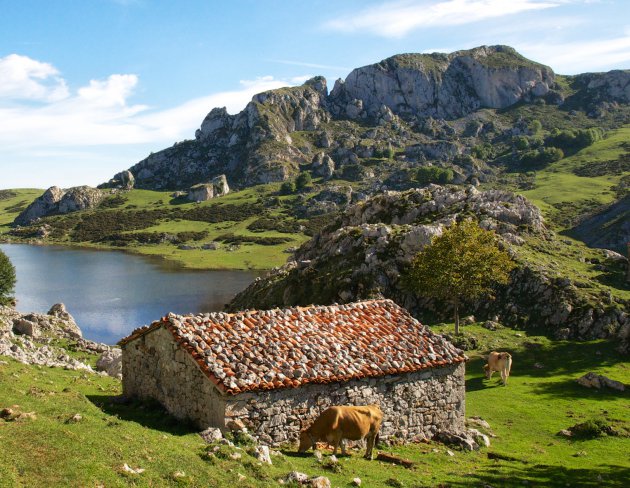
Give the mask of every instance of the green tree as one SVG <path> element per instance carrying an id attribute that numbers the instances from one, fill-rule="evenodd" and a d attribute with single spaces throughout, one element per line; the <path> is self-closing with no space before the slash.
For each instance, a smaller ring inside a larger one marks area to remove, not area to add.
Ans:
<path id="1" fill-rule="evenodd" d="M 284 195 L 287 195 L 295 193 L 296 189 L 295 183 L 291 181 L 287 181 L 283 182 L 280 188 L 280 193 Z"/>
<path id="2" fill-rule="evenodd" d="M 434 237 L 430 245 L 416 255 L 404 279 L 408 289 L 420 295 L 450 301 L 454 308 L 455 333 L 459 335 L 459 307 L 465 300 L 476 299 L 486 296 L 492 297 L 492 284 L 504 284 L 508 282 L 510 271 L 516 266 L 506 251 L 499 249 L 495 232 L 483 230 L 475 221 L 465 220 L 446 229 L 441 236 Z"/>
<path id="3" fill-rule="evenodd" d="M 297 190 L 301 191 L 305 189 L 310 186 L 311 186 L 312 180 L 310 173 L 306 171 L 304 171 L 300 173 L 296 179 L 295 184 Z"/>
<path id="4" fill-rule="evenodd" d="M 13 299 L 12 295 L 16 280 L 15 269 L 8 257 L 0 249 L 0 305 L 8 305 Z"/>

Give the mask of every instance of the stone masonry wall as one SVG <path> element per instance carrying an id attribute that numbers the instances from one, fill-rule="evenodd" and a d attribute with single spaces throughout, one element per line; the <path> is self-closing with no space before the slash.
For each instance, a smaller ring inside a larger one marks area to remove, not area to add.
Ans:
<path id="1" fill-rule="evenodd" d="M 123 349 L 123 393 L 127 396 L 156 399 L 176 418 L 193 420 L 201 429 L 212 426 L 224 429 L 229 421 L 239 419 L 264 443 L 276 445 L 297 440 L 300 431 L 309 425 L 323 410 L 333 405 L 355 405 L 378 404 L 384 412 L 384 418 L 380 434 L 381 439 L 410 439 L 418 435 L 430 438 L 439 430 L 464 431 L 465 400 L 464 363 L 412 373 L 354 380 L 343 383 L 309 384 L 294 388 L 244 393 L 233 396 L 224 396 L 202 372 L 189 354 L 178 347 L 170 332 L 160 327 L 129 343 Z"/>
<path id="2" fill-rule="evenodd" d="M 353 380 L 345 383 L 336 383 L 305 385 L 299 388 L 246 393 L 227 398 L 225 414 L 226 420 L 241 419 L 252 433 L 259 436 L 261 441 L 273 445 L 296 440 L 301 430 L 309 425 L 323 410 L 333 405 L 355 405 L 378 404 L 384 412 L 384 418 L 380 434 L 381 439 L 410 439 L 420 434 L 430 438 L 439 430 L 464 431 L 465 401 L 464 364 L 460 364 L 397 376 Z"/>
<path id="3" fill-rule="evenodd" d="M 202 428 L 212 426 L 224 428 L 225 404 L 224 398 L 213 384 L 201 371 L 191 356 L 177 345 L 170 332 L 161 327 L 127 344 L 123 349 L 123 394 L 130 397 L 149 398 L 157 400 L 176 418 L 192 420 Z"/>

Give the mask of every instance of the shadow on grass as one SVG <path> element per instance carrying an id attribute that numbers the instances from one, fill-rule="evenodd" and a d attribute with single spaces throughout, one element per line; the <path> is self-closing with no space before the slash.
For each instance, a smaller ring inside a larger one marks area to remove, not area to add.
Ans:
<path id="1" fill-rule="evenodd" d="M 135 400 L 125 401 L 121 396 L 103 395 L 87 395 L 88 400 L 105 413 L 121 420 L 135 422 L 148 428 L 179 436 L 199 432 L 199 430 L 191 421 L 179 420 L 168 413 L 158 402 L 152 401 L 143 401 Z M 116 425 L 116 421 L 112 420 L 112 426 Z"/>
<path id="2" fill-rule="evenodd" d="M 485 467 L 480 469 L 464 482 L 451 482 L 448 486 L 489 486 L 493 487 L 504 486 L 549 486 L 610 487 L 627 487 L 630 476 L 630 468 L 626 466 L 606 465 L 588 468 L 571 469 L 560 466 L 536 465 L 523 467 L 519 466 L 499 467 L 501 463 L 497 463 L 496 467 Z"/>
<path id="3" fill-rule="evenodd" d="M 606 341 L 575 342 L 571 341 L 559 341 L 546 346 L 533 343 L 525 343 L 523 349 L 513 354 L 514 358 L 512 372 L 520 371 L 534 377 L 544 377 L 562 375 L 569 375 L 578 377 L 591 370 L 613 366 L 619 362 L 625 361 L 625 358 L 615 351 L 616 344 Z"/>

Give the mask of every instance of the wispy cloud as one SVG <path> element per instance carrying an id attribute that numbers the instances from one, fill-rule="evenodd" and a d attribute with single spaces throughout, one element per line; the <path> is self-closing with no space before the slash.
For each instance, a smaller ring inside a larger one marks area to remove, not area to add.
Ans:
<path id="1" fill-rule="evenodd" d="M 551 66 L 557 72 L 567 74 L 573 74 L 600 69 L 607 70 L 611 66 L 627 63 L 630 65 L 630 33 L 623 36 L 604 40 L 578 41 L 568 42 L 523 43 L 517 46 L 520 52 L 530 58 Z"/>
<path id="2" fill-rule="evenodd" d="M 405 0 L 369 7 L 357 13 L 351 13 L 328 21 L 324 24 L 325 28 L 342 32 L 370 32 L 379 36 L 395 38 L 404 36 L 411 31 L 419 28 L 462 25 L 529 11 L 547 9 L 562 5 L 565 0 L 464 0 L 420 1 Z"/>
<path id="3" fill-rule="evenodd" d="M 317 69 L 339 71 L 345 71 L 349 72 L 352 68 L 346 67 L 329 65 L 297 61 L 276 59 L 268 59 L 269 62 L 287 65 L 312 68 Z"/>
<path id="4" fill-rule="evenodd" d="M 22 56 L 12 55 L 0 60 L 0 144 L 4 147 L 86 146 L 108 144 L 127 144 L 157 142 L 173 142 L 179 138 L 190 138 L 207 113 L 215 106 L 224 106 L 232 113 L 241 110 L 254 95 L 259 92 L 294 84 L 300 80 L 278 80 L 270 76 L 262 77 L 252 80 L 242 80 L 236 89 L 212 94 L 187 101 L 176 107 L 165 109 L 155 109 L 145 105 L 128 103 L 140 82 L 135 74 L 113 74 L 103 80 L 91 80 L 88 85 L 78 88 L 75 93 L 70 93 L 65 82 L 53 66 Z M 53 82 L 45 84 L 51 77 Z"/>

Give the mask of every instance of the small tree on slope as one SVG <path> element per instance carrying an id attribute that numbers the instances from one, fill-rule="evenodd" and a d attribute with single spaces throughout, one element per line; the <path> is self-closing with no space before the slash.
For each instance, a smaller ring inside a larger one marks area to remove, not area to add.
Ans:
<path id="1" fill-rule="evenodd" d="M 8 305 L 12 300 L 12 294 L 16 279 L 15 269 L 7 256 L 0 249 L 0 305 Z"/>
<path id="2" fill-rule="evenodd" d="M 420 295 L 450 301 L 454 308 L 455 333 L 459 335 L 459 306 L 466 299 L 476 299 L 485 296 L 492 297 L 492 284 L 504 284 L 508 282 L 510 271 L 516 266 L 507 252 L 499 248 L 495 233 L 480 228 L 476 222 L 465 220 L 446 229 L 441 236 L 434 237 L 430 245 L 415 256 L 405 279 L 408 288 Z"/>

